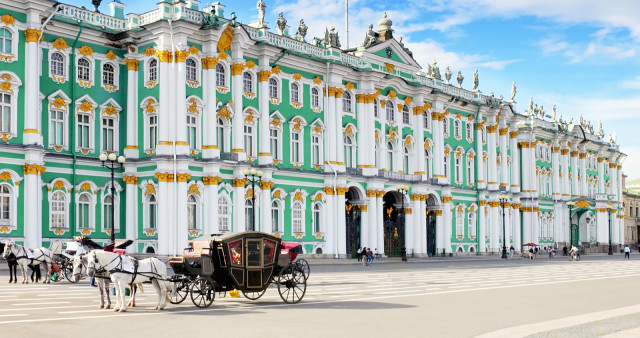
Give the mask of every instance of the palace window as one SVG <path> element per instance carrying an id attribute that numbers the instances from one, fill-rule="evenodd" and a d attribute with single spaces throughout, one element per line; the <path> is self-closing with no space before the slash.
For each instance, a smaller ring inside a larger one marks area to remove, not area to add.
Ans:
<path id="1" fill-rule="evenodd" d="M 462 183 L 462 164 L 461 157 L 456 156 L 455 159 L 455 183 L 459 185 Z"/>
<path id="2" fill-rule="evenodd" d="M 280 134 L 279 129 L 271 127 L 270 132 L 270 150 L 274 160 L 281 160 L 281 152 L 279 151 L 280 147 L 279 148 L 280 142 Z"/>
<path id="3" fill-rule="evenodd" d="M 255 154 L 253 144 L 253 127 L 250 125 L 245 124 L 244 127 L 244 149 L 247 155 L 251 157 L 255 157 Z"/>
<path id="4" fill-rule="evenodd" d="M 345 166 L 348 168 L 355 168 L 356 165 L 355 160 L 355 145 L 352 137 L 348 135 L 344 137 L 344 154 Z"/>
<path id="5" fill-rule="evenodd" d="M 291 135 L 291 162 L 293 163 L 297 163 L 301 162 L 301 133 L 299 132 L 292 132 Z"/>
<path id="6" fill-rule="evenodd" d="M 406 174 L 410 174 L 409 167 L 409 162 L 410 156 L 409 158 L 410 152 L 409 147 L 405 147 L 404 149 L 403 158 L 403 173 Z"/>
<path id="7" fill-rule="evenodd" d="M 255 226 L 253 220 L 253 204 L 251 199 L 247 199 L 245 202 L 245 222 L 246 230 L 249 231 L 255 231 Z"/>
<path id="8" fill-rule="evenodd" d="M 12 107 L 13 107 L 12 102 L 12 95 L 5 93 L 1 93 L 0 96 L 1 100 L 0 101 L 0 110 L 2 114 L 0 121 L 0 131 L 6 133 L 11 131 Z"/>
<path id="9" fill-rule="evenodd" d="M 431 157 L 430 153 L 428 149 L 425 149 L 424 152 L 425 170 L 427 177 L 431 177 Z"/>
<path id="10" fill-rule="evenodd" d="M 61 110 L 53 109 L 50 112 L 50 118 L 49 141 L 50 145 L 60 146 L 64 146 L 66 142 L 65 141 L 65 112 Z"/>
<path id="11" fill-rule="evenodd" d="M 375 100 L 374 101 L 373 107 L 374 109 L 374 117 L 378 118 L 379 116 L 379 103 L 377 99 Z"/>
<path id="12" fill-rule="evenodd" d="M 226 74 L 224 66 L 222 64 L 218 63 L 217 65 L 216 63 L 216 86 L 219 87 L 227 87 L 226 82 Z"/>
<path id="13" fill-rule="evenodd" d="M 103 66 L 103 85 L 108 85 L 113 86 L 115 82 L 115 73 L 113 65 L 109 63 L 105 63 Z"/>
<path id="14" fill-rule="evenodd" d="M 226 152 L 228 147 L 227 144 L 225 134 L 225 124 L 223 120 L 219 118 L 217 121 L 217 144 L 221 152 Z"/>
<path id="15" fill-rule="evenodd" d="M 445 154 L 444 157 L 444 174 L 447 179 L 451 178 L 450 177 L 450 158 L 449 160 L 450 155 Z"/>
<path id="16" fill-rule="evenodd" d="M 311 101 L 312 107 L 317 108 L 321 107 L 320 106 L 319 101 L 319 92 L 317 88 L 312 88 L 311 91 Z"/>
<path id="17" fill-rule="evenodd" d="M 467 182 L 469 185 L 473 185 L 475 181 L 474 180 L 474 158 L 472 157 L 468 157 L 466 162 L 467 170 Z"/>
<path id="18" fill-rule="evenodd" d="M 103 145 L 102 150 L 110 152 L 118 150 L 114 148 L 115 126 L 116 122 L 114 118 L 102 118 L 102 137 Z"/>
<path id="19" fill-rule="evenodd" d="M 321 222 L 322 208 L 322 204 L 320 203 L 316 203 L 314 204 L 313 213 L 313 228 L 315 233 L 320 233 L 321 231 Z"/>
<path id="20" fill-rule="evenodd" d="M 299 201 L 294 201 L 292 207 L 292 233 L 304 233 L 304 210 L 303 203 Z"/>
<path id="21" fill-rule="evenodd" d="M 352 113 L 352 100 L 351 93 L 347 91 L 346 91 L 342 94 L 343 112 L 348 113 Z"/>
<path id="22" fill-rule="evenodd" d="M 155 195 L 154 194 L 150 194 L 146 197 L 147 201 L 147 208 L 146 206 L 147 212 L 147 228 L 152 229 L 156 229 L 157 227 L 157 200 Z"/>
<path id="23" fill-rule="evenodd" d="M 387 101 L 385 108 L 386 112 L 386 119 L 389 121 L 393 121 L 395 120 L 395 116 L 394 105 L 391 101 Z"/>
<path id="24" fill-rule="evenodd" d="M 282 232 L 281 221 L 282 221 L 280 205 L 278 201 L 274 200 L 272 203 L 271 208 L 271 221 L 274 233 L 278 232 Z"/>
<path id="25" fill-rule="evenodd" d="M 51 54 L 50 59 L 50 71 L 51 75 L 60 76 L 65 76 L 64 57 L 61 53 L 57 52 L 55 52 Z"/>
<path id="26" fill-rule="evenodd" d="M 80 229 L 86 229 L 91 227 L 90 219 L 90 215 L 91 195 L 88 193 L 83 193 L 79 196 L 78 203 L 78 223 L 77 227 Z"/>
<path id="27" fill-rule="evenodd" d="M 152 59 L 149 61 L 148 68 L 148 81 L 146 82 L 153 82 L 157 81 L 158 75 L 158 62 L 156 59 Z"/>
<path id="28" fill-rule="evenodd" d="M 108 230 L 113 229 L 112 208 L 113 210 L 114 205 L 113 204 L 113 199 L 111 193 L 104 198 L 103 203 L 103 230 Z"/>
<path id="29" fill-rule="evenodd" d="M 274 78 L 270 78 L 269 81 L 269 97 L 273 99 L 278 99 L 278 81 Z"/>
<path id="30" fill-rule="evenodd" d="M 464 235 L 464 211 L 459 209 L 457 209 L 456 216 L 456 236 L 459 237 L 463 237 Z"/>
<path id="31" fill-rule="evenodd" d="M 423 127 L 425 130 L 429 130 L 430 128 L 430 115 L 426 110 L 423 114 Z"/>
<path id="32" fill-rule="evenodd" d="M 450 127 L 449 124 L 449 120 L 446 116 L 443 120 L 444 136 L 447 137 L 449 136 Z"/>
<path id="33" fill-rule="evenodd" d="M 388 142 L 387 145 L 387 170 L 388 172 L 392 172 L 394 170 L 393 161 L 393 152 L 394 154 L 393 144 L 390 142 Z"/>
<path id="34" fill-rule="evenodd" d="M 244 72 L 243 75 L 243 91 L 246 93 L 253 93 L 253 81 L 252 74 L 248 72 Z"/>
<path id="35" fill-rule="evenodd" d="M 473 139 L 473 126 L 471 122 L 467 122 L 466 125 L 466 137 L 469 142 L 471 142 Z"/>
<path id="36" fill-rule="evenodd" d="M 290 99 L 292 103 L 299 103 L 299 85 L 296 83 L 291 83 L 290 86 Z"/>
<path id="37" fill-rule="evenodd" d="M 80 58 L 77 63 L 77 76 L 78 80 L 85 81 L 90 81 L 91 77 L 90 76 L 90 62 L 85 58 Z"/>
<path id="38" fill-rule="evenodd" d="M 312 165 L 316 166 L 322 164 L 321 148 L 320 141 L 320 136 L 316 135 L 311 136 L 312 158 Z"/>
<path id="39" fill-rule="evenodd" d="M 91 135 L 91 115 L 83 113 L 79 113 L 77 116 L 77 147 L 87 149 L 89 148 Z"/>
<path id="40" fill-rule="evenodd" d="M 186 74 L 186 81 L 197 82 L 197 66 L 196 61 L 192 58 L 187 58 L 185 62 Z"/>
<path id="41" fill-rule="evenodd" d="M 12 36 L 12 32 L 7 29 L 3 28 L 1 29 L 0 30 L 0 51 L 1 53 L 10 54 L 12 53 L 12 43 L 13 41 Z"/>
<path id="42" fill-rule="evenodd" d="M 187 131 L 187 139 L 190 149 L 198 149 L 198 115 L 194 114 L 187 114 L 187 125 L 186 123 Z"/>
<path id="43" fill-rule="evenodd" d="M 230 203 L 228 198 L 223 195 L 218 198 L 218 214 L 219 230 L 223 232 L 230 231 L 231 217 Z"/>
<path id="44" fill-rule="evenodd" d="M 192 194 L 188 196 L 187 205 L 188 225 L 188 229 L 193 230 L 200 228 L 199 209 L 198 197 Z"/>
<path id="45" fill-rule="evenodd" d="M 409 124 L 410 122 L 410 118 L 409 109 L 406 105 L 403 108 L 402 113 L 403 119 L 403 123 L 405 124 Z"/>
<path id="46" fill-rule="evenodd" d="M 476 237 L 476 213 L 474 212 L 469 212 L 468 215 L 468 236 L 471 237 Z"/>
<path id="47" fill-rule="evenodd" d="M 8 185 L 2 184 L 0 187 L 0 225 L 11 225 L 11 219 L 12 201 L 13 197 L 11 193 L 11 190 Z"/>
<path id="48" fill-rule="evenodd" d="M 50 224 L 51 228 L 66 228 L 66 197 L 63 192 L 58 190 L 53 193 L 51 199 L 51 204 L 50 206 L 51 210 L 50 214 L 51 214 Z"/>
<path id="49" fill-rule="evenodd" d="M 155 114 L 151 114 L 147 117 L 148 119 L 148 134 L 147 147 L 145 148 L 153 150 L 156 148 L 157 140 L 158 120 L 158 116 Z"/>
<path id="50" fill-rule="evenodd" d="M 483 125 L 482 128 L 482 134 L 481 132 L 482 138 L 482 142 L 485 143 L 486 143 L 486 126 Z"/>

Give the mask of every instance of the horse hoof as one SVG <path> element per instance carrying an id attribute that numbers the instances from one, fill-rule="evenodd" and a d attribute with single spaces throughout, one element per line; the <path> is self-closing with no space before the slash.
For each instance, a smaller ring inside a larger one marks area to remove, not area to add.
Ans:
<path id="1" fill-rule="evenodd" d="M 99 309 L 101 309 L 105 308 L 105 307 L 102 303 L 99 307 Z"/>
<path id="2" fill-rule="evenodd" d="M 110 309 L 110 305 L 106 305 L 105 308 L 106 309 Z"/>
<path id="3" fill-rule="evenodd" d="M 114 312 L 119 312 L 120 310 L 118 308 L 114 308 Z"/>
<path id="4" fill-rule="evenodd" d="M 126 309 L 122 309 L 121 307 L 120 312 L 126 312 L 127 310 Z"/>

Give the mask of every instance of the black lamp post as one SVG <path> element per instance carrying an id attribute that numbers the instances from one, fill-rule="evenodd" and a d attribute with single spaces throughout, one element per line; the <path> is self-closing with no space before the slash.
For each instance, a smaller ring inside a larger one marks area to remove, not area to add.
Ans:
<path id="1" fill-rule="evenodd" d="M 407 261 L 406 249 L 405 244 L 405 235 L 406 231 L 405 226 L 405 217 L 404 202 L 404 198 L 410 188 L 406 185 L 398 185 L 397 188 L 401 195 L 401 206 L 402 223 L 401 246 L 401 257 L 402 261 Z"/>
<path id="2" fill-rule="evenodd" d="M 505 219 L 505 209 L 506 205 L 508 202 L 508 196 L 507 196 L 503 194 L 503 195 L 498 196 L 499 201 L 502 208 L 503 224 L 503 243 L 502 254 L 501 258 L 503 259 L 507 259 L 508 258 L 506 252 L 506 242 Z"/>
<path id="3" fill-rule="evenodd" d="M 572 201 L 569 201 L 565 203 L 569 209 L 569 213 L 570 233 L 570 245 L 568 246 L 572 247 L 573 245 L 573 236 L 574 226 L 572 223 L 572 210 L 576 205 L 576 203 Z"/>
<path id="4" fill-rule="evenodd" d="M 251 223 L 252 229 L 246 229 L 249 230 L 255 231 L 255 226 L 256 222 L 255 217 L 255 211 L 256 207 L 255 202 L 255 183 L 261 184 L 261 178 L 263 175 L 263 171 L 256 171 L 256 169 L 245 169 L 243 173 L 244 173 L 246 179 L 251 183 L 252 191 L 252 225 Z"/>
<path id="5" fill-rule="evenodd" d="M 110 153 L 109 155 L 102 153 L 99 157 L 100 161 L 102 162 L 102 166 L 108 168 L 111 172 L 111 196 L 112 200 L 111 215 L 111 242 L 114 248 L 115 248 L 115 197 L 115 193 L 114 176 L 115 170 L 123 168 L 123 164 L 124 164 L 126 160 L 124 156 L 119 156 L 117 157 L 115 153 Z"/>
<path id="6" fill-rule="evenodd" d="M 609 221 L 609 242 L 608 255 L 613 255 L 612 248 L 612 233 L 611 214 L 614 209 L 615 211 L 615 208 L 610 204 L 608 205 L 607 205 Z"/>

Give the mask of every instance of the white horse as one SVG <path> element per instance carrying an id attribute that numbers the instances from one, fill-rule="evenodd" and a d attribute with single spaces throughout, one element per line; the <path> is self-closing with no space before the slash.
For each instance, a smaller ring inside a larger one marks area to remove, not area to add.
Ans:
<path id="1" fill-rule="evenodd" d="M 101 274 L 106 272 L 110 274 L 111 281 L 115 283 L 116 289 L 116 305 L 113 311 L 120 312 L 124 312 L 128 309 L 125 300 L 125 290 L 128 285 L 143 283 L 147 281 L 151 281 L 158 295 L 158 299 L 156 310 L 162 310 L 166 307 L 167 291 L 168 287 L 164 280 L 167 278 L 167 270 L 165 264 L 157 258 L 148 258 L 143 260 L 137 261 L 132 257 L 118 254 L 101 250 L 93 250 L 87 256 L 87 271 L 89 276 L 93 277 L 96 273 Z M 131 292 L 131 299 L 130 304 L 134 304 L 134 292 Z"/>
<path id="2" fill-rule="evenodd" d="M 51 272 L 52 254 L 49 249 L 45 248 L 34 249 L 32 253 L 27 251 L 27 249 L 20 245 L 10 242 L 5 245 L 5 250 L 2 258 L 7 259 L 12 252 L 15 255 L 17 262 L 22 274 L 23 279 L 22 284 L 28 284 L 27 269 L 29 265 L 43 265 L 46 273 L 43 283 L 50 283 Z"/>

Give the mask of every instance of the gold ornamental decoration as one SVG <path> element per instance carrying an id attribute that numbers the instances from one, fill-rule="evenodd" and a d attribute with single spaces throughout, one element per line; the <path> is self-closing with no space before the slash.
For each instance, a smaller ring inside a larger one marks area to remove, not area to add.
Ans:
<path id="1" fill-rule="evenodd" d="M 145 196 L 151 194 L 155 194 L 156 192 L 154 185 L 149 183 L 150 184 L 147 184 L 144 194 Z"/>
<path id="2" fill-rule="evenodd" d="M 229 67 L 231 68 L 231 73 L 233 76 L 237 75 L 241 75 L 243 70 L 245 66 L 244 65 L 240 63 L 235 63 L 237 64 L 233 64 Z"/>
<path id="3" fill-rule="evenodd" d="M 5 171 L 0 174 L 0 180 L 3 180 L 1 181 L 6 182 L 11 179 L 11 176 L 9 172 Z"/>
<path id="4" fill-rule="evenodd" d="M 85 191 L 90 191 L 91 189 L 90 183 L 86 182 L 82 184 L 80 188 L 81 190 L 87 192 Z"/>
<path id="5" fill-rule="evenodd" d="M 316 76 L 313 80 L 314 84 L 320 84 L 322 81 L 320 77 L 318 76 Z"/>
<path id="6" fill-rule="evenodd" d="M 345 194 L 348 190 L 350 188 L 346 187 L 337 187 L 336 189 L 337 195 L 345 195 Z"/>
<path id="7" fill-rule="evenodd" d="M 139 67 L 139 61 L 135 59 L 126 59 L 125 58 L 124 63 L 127 67 L 128 70 L 137 71 L 138 71 Z"/>
<path id="8" fill-rule="evenodd" d="M 281 72 L 280 68 L 278 67 L 280 66 L 273 66 L 271 72 L 274 74 L 280 74 Z"/>
<path id="9" fill-rule="evenodd" d="M 67 44 L 65 40 L 62 38 L 57 38 L 52 44 L 53 47 L 59 50 L 63 50 L 63 51 L 69 48 L 70 48 Z"/>
<path id="10" fill-rule="evenodd" d="M 127 184 L 132 184 L 136 185 L 138 182 L 138 177 L 134 176 L 123 176 L 123 181 Z"/>
<path id="11" fill-rule="evenodd" d="M 196 195 L 200 196 L 200 192 L 198 186 L 196 184 L 191 184 L 187 193 L 188 195 L 192 194 L 196 194 Z"/>
<path id="12" fill-rule="evenodd" d="M 349 90 L 354 90 L 355 88 L 355 87 L 351 82 L 347 82 L 345 85 L 345 88 Z"/>
<path id="13" fill-rule="evenodd" d="M 442 196 L 441 199 L 442 203 L 447 203 L 451 202 L 453 198 L 451 197 L 453 196 Z"/>
<path id="14" fill-rule="evenodd" d="M 156 54 L 156 50 L 151 46 L 149 46 L 143 51 L 143 55 L 148 56 L 146 57 L 152 56 Z"/>
<path id="15" fill-rule="evenodd" d="M 589 202 L 585 200 L 580 200 L 576 202 L 576 207 L 578 208 L 582 208 L 589 207 Z"/>
<path id="16" fill-rule="evenodd" d="M 177 173 L 177 181 L 180 182 L 187 182 L 191 177 L 191 175 L 187 173 Z"/>
<path id="17" fill-rule="evenodd" d="M 198 114 L 199 112 L 199 111 L 197 107 L 197 102 L 195 98 L 192 98 L 187 101 L 190 103 L 191 103 L 187 110 L 190 113 L 194 114 Z"/>
<path id="18" fill-rule="evenodd" d="M 60 190 L 64 189 L 64 184 L 62 180 L 57 180 L 59 181 L 56 181 L 53 185 L 54 188 Z"/>
<path id="19" fill-rule="evenodd" d="M 93 110 L 93 106 L 89 101 L 85 101 L 81 103 L 79 107 L 79 110 L 87 112 L 85 111 L 88 111 Z"/>
<path id="20" fill-rule="evenodd" d="M 218 185 L 221 180 L 221 177 L 217 176 L 205 176 L 202 178 L 204 185 Z"/>
<path id="21" fill-rule="evenodd" d="M 218 53 L 222 53 L 230 49 L 230 47 L 233 41 L 233 35 L 234 31 L 232 26 L 229 24 L 222 33 L 217 44 L 217 47 Z"/>
<path id="22" fill-rule="evenodd" d="M 0 22 L 1 22 L 6 25 L 9 26 L 9 25 L 14 26 L 15 18 L 12 16 L 8 14 L 5 14 L 0 17 Z"/>
<path id="23" fill-rule="evenodd" d="M 245 185 L 248 181 L 247 179 L 232 179 L 232 183 L 233 187 L 244 187 Z"/>
<path id="24" fill-rule="evenodd" d="M 41 31 L 36 29 L 26 29 L 24 32 L 26 38 L 26 42 L 37 42 L 41 34 Z"/>
<path id="25" fill-rule="evenodd" d="M 190 45 L 188 52 L 191 54 L 195 54 L 196 56 L 199 52 L 199 49 L 194 45 L 193 45 L 191 47 Z"/>
<path id="26" fill-rule="evenodd" d="M 334 195 L 334 191 L 333 187 L 330 187 L 326 186 L 328 187 L 323 187 L 323 191 L 324 191 L 326 195 Z"/>
<path id="27" fill-rule="evenodd" d="M 263 70 L 258 72 L 258 78 L 259 82 L 263 82 L 268 81 L 269 77 L 271 76 L 271 72 L 266 70 Z"/>
<path id="28" fill-rule="evenodd" d="M 110 50 L 105 54 L 107 55 L 105 55 L 107 59 L 111 60 L 115 60 L 116 58 L 116 56 L 114 52 L 112 51 L 114 50 Z"/>
<path id="29" fill-rule="evenodd" d="M 173 62 L 173 53 L 170 51 L 157 51 L 156 54 L 157 57 L 160 62 L 171 63 Z"/>
<path id="30" fill-rule="evenodd" d="M 89 46 L 85 45 L 86 46 L 83 46 L 78 49 L 79 53 L 85 56 L 91 56 L 94 54 L 94 50 Z"/>
<path id="31" fill-rule="evenodd" d="M 23 167 L 24 174 L 27 175 L 32 175 L 30 174 L 36 175 L 39 173 L 45 172 L 46 170 L 46 168 L 37 164 L 25 164 Z"/>
<path id="32" fill-rule="evenodd" d="M 297 81 L 300 81 L 302 78 L 301 74 L 297 72 L 293 74 L 293 79 Z"/>
<path id="33" fill-rule="evenodd" d="M 389 63 L 385 63 L 385 67 L 389 73 L 393 73 L 393 72 L 395 68 L 395 66 L 393 64 Z"/>

